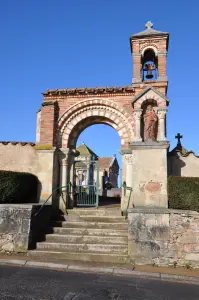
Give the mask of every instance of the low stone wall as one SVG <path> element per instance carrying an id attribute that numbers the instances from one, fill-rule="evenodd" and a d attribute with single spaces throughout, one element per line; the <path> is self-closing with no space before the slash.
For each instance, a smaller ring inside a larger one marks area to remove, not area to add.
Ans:
<path id="1" fill-rule="evenodd" d="M 129 214 L 128 249 L 130 257 L 134 260 L 136 264 L 154 264 L 160 266 L 186 266 L 199 267 L 199 213 L 193 211 L 189 211 L 152 208 L 138 208 L 129 210 Z"/>
<path id="2" fill-rule="evenodd" d="M 0 204 L 0 252 L 6 251 L 7 252 L 27 252 L 28 248 L 34 248 L 37 241 L 41 240 L 44 236 L 44 233 L 51 220 L 52 216 L 52 207 L 49 205 L 44 206 L 38 216 L 34 216 L 36 212 L 40 209 L 41 205 L 33 204 Z"/>
<path id="3" fill-rule="evenodd" d="M 52 191 L 58 184 L 58 158 L 55 154 L 55 149 L 47 150 L 35 150 L 35 143 L 19 142 L 0 142 L 0 170 L 4 170 L 20 172 L 27 172 L 36 175 L 40 181 L 38 185 L 38 198 L 40 198 L 40 202 L 47 199 L 51 195 Z"/>
<path id="4" fill-rule="evenodd" d="M 37 175 L 37 157 L 36 152 L 34 148 L 34 143 L 12 142 L 0 142 L 0 170 L 16 171 L 21 172 L 28 172 L 32 174 Z"/>

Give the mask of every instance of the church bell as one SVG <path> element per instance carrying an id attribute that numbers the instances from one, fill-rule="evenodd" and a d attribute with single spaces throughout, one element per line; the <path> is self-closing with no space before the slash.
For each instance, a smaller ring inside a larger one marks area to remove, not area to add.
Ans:
<path id="1" fill-rule="evenodd" d="M 147 73 L 146 78 L 148 79 L 152 79 L 153 77 L 152 71 L 150 70 L 148 70 Z"/>
<path id="2" fill-rule="evenodd" d="M 147 71 L 146 78 L 148 79 L 152 79 L 154 76 L 152 71 L 156 70 L 155 69 L 155 68 L 154 64 L 145 64 L 144 72 L 145 71 Z"/>

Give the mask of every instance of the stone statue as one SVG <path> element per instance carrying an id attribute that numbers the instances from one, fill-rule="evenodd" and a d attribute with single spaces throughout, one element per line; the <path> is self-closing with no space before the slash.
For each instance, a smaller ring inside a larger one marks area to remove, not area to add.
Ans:
<path id="1" fill-rule="evenodd" d="M 154 141 L 156 140 L 155 135 L 155 131 L 157 119 L 158 119 L 156 114 L 154 110 L 153 109 L 152 105 L 148 105 L 146 111 L 144 115 L 144 140 L 147 141 Z"/>

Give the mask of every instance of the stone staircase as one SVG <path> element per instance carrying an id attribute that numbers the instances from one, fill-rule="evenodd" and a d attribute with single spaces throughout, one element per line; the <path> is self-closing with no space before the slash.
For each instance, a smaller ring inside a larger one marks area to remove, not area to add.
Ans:
<path id="1" fill-rule="evenodd" d="M 91 262 L 122 263 L 128 263 L 128 224 L 124 217 L 121 216 L 119 209 L 86 209 L 80 208 L 78 209 L 69 210 L 67 215 L 62 216 L 62 220 L 57 220 L 53 222 L 52 227 L 46 235 L 46 241 L 38 242 L 36 250 L 29 250 L 28 254 L 32 256 L 59 259 L 84 261 Z"/>

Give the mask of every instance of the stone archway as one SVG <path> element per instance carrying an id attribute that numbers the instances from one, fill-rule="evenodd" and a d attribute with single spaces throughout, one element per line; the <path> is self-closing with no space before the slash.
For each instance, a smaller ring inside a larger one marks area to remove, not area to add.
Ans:
<path id="1" fill-rule="evenodd" d="M 76 147 L 76 143 L 79 136 L 83 130 L 92 125 L 97 124 L 105 124 L 110 126 L 114 128 L 118 133 L 120 137 L 121 143 L 121 148 L 127 148 L 130 142 L 132 142 L 134 138 L 134 120 L 133 116 L 120 106 L 108 99 L 98 98 L 96 99 L 92 99 L 84 100 L 74 105 L 64 112 L 58 121 L 57 139 L 57 147 L 63 150 L 61 152 L 65 152 L 67 157 L 67 166 L 62 166 L 62 178 L 66 181 L 66 177 L 68 182 L 72 180 L 74 171 L 73 169 L 74 155 Z M 63 175 L 63 174 L 67 172 L 67 175 Z"/>
<path id="2" fill-rule="evenodd" d="M 94 99 L 84 100 L 74 105 L 64 112 L 59 119 L 58 123 L 57 142 L 59 147 L 64 148 L 75 148 L 75 142 L 80 133 L 86 128 L 94 124 L 106 124 L 112 126 L 118 133 L 120 137 L 122 146 L 127 146 L 129 142 L 133 141 L 134 135 L 134 121 L 133 116 L 128 113 L 125 109 L 108 99 L 98 98 L 97 99 L 93 98 Z"/>

